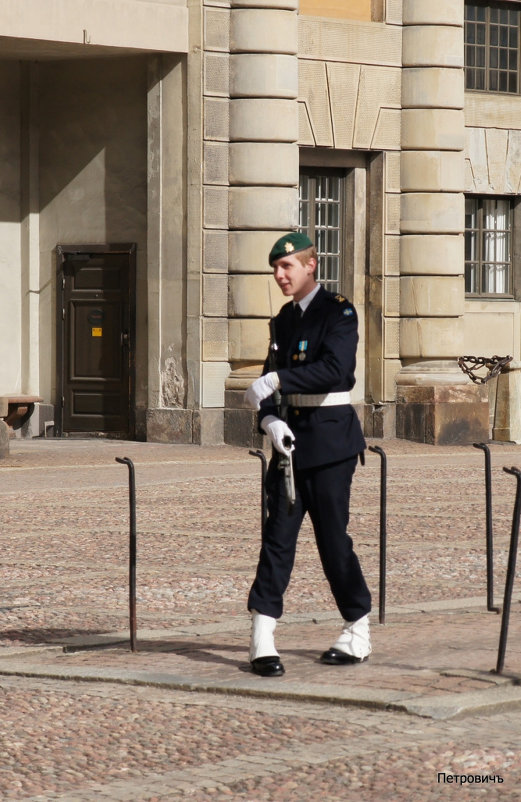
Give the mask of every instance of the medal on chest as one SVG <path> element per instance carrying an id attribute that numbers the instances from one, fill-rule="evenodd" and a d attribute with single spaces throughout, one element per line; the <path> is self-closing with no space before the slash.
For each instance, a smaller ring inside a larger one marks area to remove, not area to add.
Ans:
<path id="1" fill-rule="evenodd" d="M 305 361 L 307 356 L 308 340 L 301 340 L 298 344 L 298 353 L 293 354 L 292 359 L 295 361 Z"/>

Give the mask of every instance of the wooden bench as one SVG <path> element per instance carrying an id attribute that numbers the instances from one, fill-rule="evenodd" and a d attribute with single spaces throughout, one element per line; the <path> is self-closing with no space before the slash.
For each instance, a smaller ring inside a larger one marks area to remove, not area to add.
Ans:
<path id="1" fill-rule="evenodd" d="M 0 396 L 0 416 L 11 429 L 19 429 L 31 415 L 34 409 L 34 404 L 44 400 L 38 396 L 21 394 L 19 395 Z"/>

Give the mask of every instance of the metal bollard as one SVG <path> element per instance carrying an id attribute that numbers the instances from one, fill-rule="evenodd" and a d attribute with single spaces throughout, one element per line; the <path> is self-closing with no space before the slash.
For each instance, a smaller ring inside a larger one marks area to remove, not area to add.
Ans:
<path id="1" fill-rule="evenodd" d="M 379 446 L 370 446 L 369 450 L 380 455 L 381 461 L 380 492 L 380 565 L 379 588 L 379 623 L 385 624 L 386 579 L 386 562 L 387 540 L 386 515 L 387 489 L 387 460 L 385 452 Z"/>
<path id="2" fill-rule="evenodd" d="M 492 513 L 492 495 L 491 472 L 491 460 L 489 446 L 483 443 L 473 443 L 474 447 L 484 451 L 485 459 L 485 479 L 486 501 L 486 564 L 487 586 L 487 610 L 498 613 L 500 612 L 500 608 L 493 605 L 493 536 Z"/>
<path id="3" fill-rule="evenodd" d="M 129 554 L 129 610 L 130 642 L 131 652 L 137 651 L 136 636 L 136 564 L 137 548 L 136 525 L 136 507 L 135 474 L 134 465 L 131 459 L 127 457 L 122 458 L 116 457 L 116 462 L 127 465 L 129 472 L 129 495 L 130 517 Z"/>
<path id="4" fill-rule="evenodd" d="M 505 472 L 515 476 L 517 481 L 515 502 L 514 507 L 509 555 L 505 586 L 503 608 L 500 637 L 496 669 L 495 673 L 501 674 L 504 666 L 504 662 L 507 640 L 510 611 L 516 565 L 521 514 L 521 472 L 517 467 L 506 468 L 502 468 Z"/>
<path id="5" fill-rule="evenodd" d="M 266 456 L 262 450 L 259 449 L 255 451 L 251 450 L 250 449 L 249 454 L 257 457 L 261 460 L 261 479 L 262 483 L 261 492 L 261 516 L 262 532 L 264 529 L 267 518 L 267 497 L 266 486 L 267 464 Z"/>

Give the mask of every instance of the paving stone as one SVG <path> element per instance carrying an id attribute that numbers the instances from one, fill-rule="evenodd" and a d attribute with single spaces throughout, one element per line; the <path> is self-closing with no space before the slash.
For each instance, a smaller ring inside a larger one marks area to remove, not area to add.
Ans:
<path id="1" fill-rule="evenodd" d="M 368 662 L 352 668 L 321 666 L 318 655 L 334 641 L 340 622 L 321 572 L 309 522 L 305 522 L 276 640 L 287 670 L 284 677 L 266 681 L 248 672 L 249 621 L 245 604 L 259 549 L 259 465 L 244 449 L 91 441 L 13 441 L 10 456 L 0 464 L 1 587 L 0 608 L 0 798 L 7 800 L 138 800 L 144 802 L 227 800 L 302 802 L 356 798 L 360 802 L 446 799 L 455 782 L 440 782 L 437 774 L 496 777 L 496 782 L 459 784 L 458 801 L 477 797 L 517 801 L 521 784 L 521 646 L 520 585 L 517 573 L 503 676 L 494 674 L 501 617 L 486 611 L 486 582 L 483 455 L 471 447 L 435 447 L 401 441 L 376 441 L 388 454 L 388 533 L 386 623 L 378 624 L 379 458 L 369 453 L 366 466 L 357 470 L 352 496 L 351 533 L 374 595 L 373 654 Z M 495 601 L 501 605 L 516 484 L 501 468 L 521 461 L 520 447 L 492 445 Z M 128 649 L 128 489 L 126 471 L 113 460 L 126 454 L 135 461 L 137 484 L 138 560 L 138 652 Z"/>

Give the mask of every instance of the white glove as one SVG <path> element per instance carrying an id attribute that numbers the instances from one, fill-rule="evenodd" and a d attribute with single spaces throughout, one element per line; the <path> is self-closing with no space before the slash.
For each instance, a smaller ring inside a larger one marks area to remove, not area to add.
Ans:
<path id="1" fill-rule="evenodd" d="M 261 401 L 267 398 L 280 388 L 280 381 L 276 372 L 269 372 L 254 381 L 245 393 L 244 398 L 245 402 L 254 410 L 259 410 Z"/>
<path id="2" fill-rule="evenodd" d="M 277 451 L 288 456 L 294 450 L 295 446 L 293 445 L 295 438 L 294 434 L 284 421 L 272 415 L 267 415 L 262 421 L 260 425 L 270 439 Z M 284 438 L 289 438 L 292 444 L 288 446 L 284 445 Z"/>

